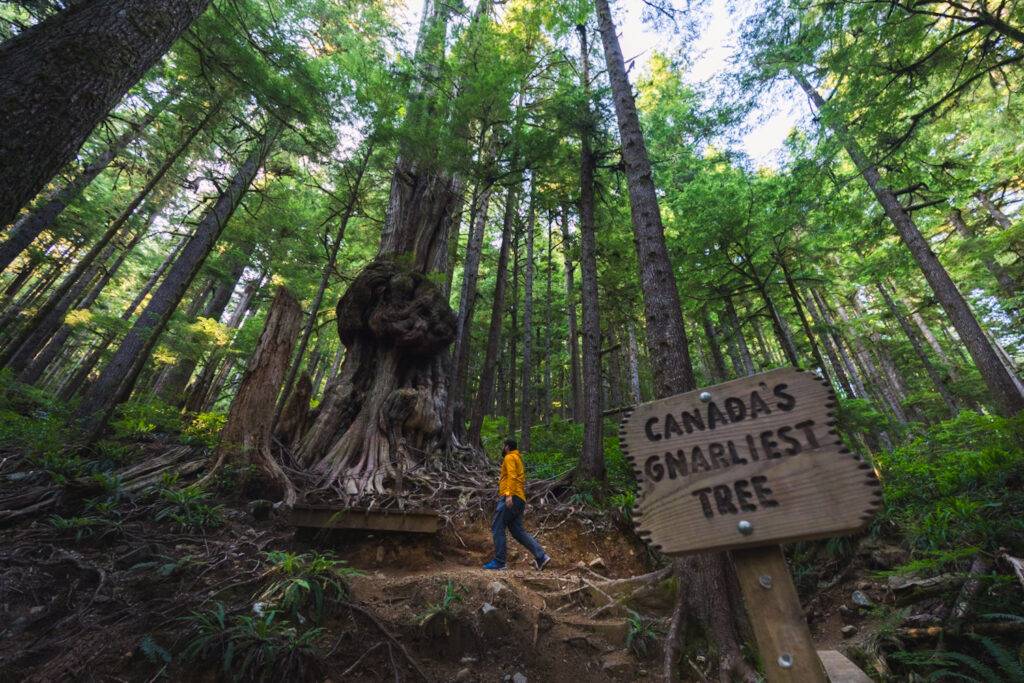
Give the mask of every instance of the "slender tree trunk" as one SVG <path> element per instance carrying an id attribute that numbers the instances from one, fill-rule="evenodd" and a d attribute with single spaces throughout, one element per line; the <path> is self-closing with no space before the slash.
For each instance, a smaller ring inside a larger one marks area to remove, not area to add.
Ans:
<path id="1" fill-rule="evenodd" d="M 505 305 L 505 296 L 509 256 L 512 238 L 513 223 L 517 209 L 518 182 L 513 182 L 507 189 L 495 285 L 486 351 L 480 374 L 477 398 L 473 406 L 468 437 L 471 445 L 480 445 L 480 435 L 484 416 L 492 404 L 495 387 L 495 367 L 498 360 Z"/>
<path id="2" fill-rule="evenodd" d="M 533 390 L 533 294 L 535 270 L 534 257 L 536 222 L 536 199 L 535 176 L 531 173 L 530 190 L 530 203 L 527 216 L 524 273 L 524 299 L 523 306 L 521 404 L 520 408 L 521 426 L 520 447 L 523 452 L 530 452 L 530 436 L 535 408 Z"/>
<path id="3" fill-rule="evenodd" d="M 870 162 L 846 129 L 839 124 L 836 129 L 852 159 L 917 263 L 929 285 L 972 357 L 1000 414 L 1011 416 L 1024 409 L 1024 396 L 1013 376 L 1009 373 L 990 343 L 966 301 L 932 250 L 910 215 L 902 206 L 896 193 L 885 184 L 876 165 Z M 825 107 L 826 102 L 800 72 L 793 68 L 791 73 L 819 111 Z"/>
<path id="4" fill-rule="evenodd" d="M 235 264 L 225 279 L 215 282 L 212 294 L 201 311 L 188 319 L 195 321 L 200 317 L 220 321 L 243 275 L 251 255 L 255 249 L 255 244 L 251 243 L 243 248 L 242 260 Z M 154 393 L 166 402 L 177 407 L 183 406 L 187 399 L 186 388 L 201 358 L 188 353 L 166 371 L 154 389 Z M 195 338 L 194 343 L 198 344 L 199 340 Z"/>
<path id="5" fill-rule="evenodd" d="M 172 314 L 262 166 L 282 129 L 280 122 L 272 121 L 256 147 L 199 223 L 194 234 L 182 251 L 142 313 L 94 384 L 89 389 L 77 413 L 91 424 L 91 436 L 97 436 L 113 408 L 129 396 L 143 367 Z"/>
<path id="6" fill-rule="evenodd" d="M 982 191 L 975 192 L 975 197 L 991 217 L 1001 229 L 1006 230 L 1012 228 L 1012 223 L 1008 216 L 999 209 L 999 208 L 986 193 Z"/>
<path id="7" fill-rule="evenodd" d="M 7 224 L 65 165 L 72 161 L 87 137 L 120 100 L 165 53 L 182 32 L 205 10 L 210 0 L 93 0 L 76 4 L 15 36 L 0 46 L 0 131 L 17 131 L 18 135 L 3 135 L 0 145 L 0 224 Z"/>
<path id="8" fill-rule="evenodd" d="M 948 371 L 951 379 L 955 381 L 959 379 L 959 374 L 957 366 L 946 352 L 919 311 L 914 310 L 910 316 L 928 345 L 933 351 L 943 365 Z"/>
<path id="9" fill-rule="evenodd" d="M 304 356 L 331 277 L 334 272 L 340 247 L 345 237 L 348 223 L 358 203 L 362 182 L 372 156 L 374 146 L 372 142 L 367 144 L 357 170 L 356 175 L 349 190 L 349 195 L 332 245 L 315 294 L 300 337 L 295 356 L 289 368 L 274 416 L 275 421 L 279 418 L 290 393 Z"/>
<path id="10" fill-rule="evenodd" d="M 491 194 L 491 188 L 487 187 L 475 199 L 471 213 L 473 213 L 467 245 L 457 323 L 457 334 L 454 346 L 450 397 L 448 415 L 448 423 L 460 439 L 465 435 L 465 416 L 469 385 L 468 378 L 471 346 L 472 342 L 472 323 L 478 296 L 477 291 L 479 284 L 479 269 L 481 261 Z"/>
<path id="11" fill-rule="evenodd" d="M 201 372 L 197 378 L 187 390 L 187 396 L 184 406 L 184 411 L 190 413 L 201 412 L 207 408 L 208 400 L 219 372 L 223 367 L 231 364 L 225 358 L 225 350 L 215 350 L 207 360 Z M 224 325 L 232 331 L 232 336 L 236 334 L 249 313 L 256 307 L 252 305 L 256 294 L 263 284 L 263 275 L 246 284 L 235 308 Z"/>
<path id="12" fill-rule="evenodd" d="M 589 53 L 585 25 L 577 26 L 580 40 L 582 71 L 582 89 L 587 102 L 586 119 L 580 131 L 581 146 L 580 161 L 580 202 L 579 206 L 581 255 L 582 338 L 583 444 L 576 476 L 577 480 L 604 483 L 606 478 L 601 409 L 601 332 L 600 328 L 594 181 L 596 160 L 592 152 L 590 130 L 592 124 L 589 100 L 590 95 Z"/>
<path id="13" fill-rule="evenodd" d="M 712 363 L 712 370 L 714 378 L 716 382 L 725 382 L 728 376 L 726 371 L 724 359 L 722 355 L 720 345 L 715 328 L 710 317 L 707 305 L 702 307 L 702 322 L 707 343 L 710 352 Z"/>
<path id="14" fill-rule="evenodd" d="M 0 246 L 0 270 L 6 269 L 8 265 L 34 241 L 39 234 L 51 226 L 64 209 L 69 205 L 146 129 L 150 127 L 155 120 L 178 95 L 175 91 L 166 96 L 149 110 L 143 118 L 118 137 L 111 145 L 86 164 L 82 171 L 67 183 L 49 193 L 37 208 L 16 221 L 9 232 L 7 238 Z"/>
<path id="15" fill-rule="evenodd" d="M 652 172 L 631 89 L 607 0 L 596 0 L 596 7 L 619 129 L 630 198 L 636 250 L 641 270 L 640 277 L 644 298 L 649 354 L 656 397 L 661 398 L 696 388 L 677 287 L 667 250 Z M 731 605 L 730 593 L 735 594 L 737 585 L 727 557 L 723 552 L 679 559 L 675 563 L 677 579 L 690 591 L 695 611 L 707 624 L 720 654 L 721 672 L 739 671 L 743 676 L 751 673 L 742 660 L 738 625 Z M 677 646 L 674 642 L 667 645 L 671 651 Z M 675 660 L 669 653 L 667 660 Z"/>
<path id="16" fill-rule="evenodd" d="M 876 282 L 875 286 L 889 311 L 896 320 L 908 340 L 936 390 L 942 399 L 951 417 L 955 417 L 959 411 L 957 402 L 945 382 L 941 374 L 931 361 L 924 349 L 915 331 L 904 314 L 899 308 L 886 288 L 881 282 Z"/>
<path id="17" fill-rule="evenodd" d="M 635 324 L 632 319 L 627 324 L 628 344 L 629 374 L 630 391 L 633 404 L 636 405 L 642 402 L 641 388 L 639 366 L 639 354 Z"/>
<path id="18" fill-rule="evenodd" d="M 88 311 L 94 304 L 102 292 L 119 270 L 130 253 L 147 232 L 150 225 L 157 215 L 157 211 L 153 211 L 141 229 L 137 230 L 129 243 L 123 247 L 120 254 L 111 266 L 102 269 L 102 273 L 83 300 L 76 306 L 77 310 Z M 60 328 L 50 339 L 45 346 L 19 377 L 20 382 L 31 384 L 35 384 L 62 350 L 74 331 L 70 325 L 63 323 Z"/>
<path id="19" fill-rule="evenodd" d="M 881 372 L 875 371 L 871 373 L 879 378 L 878 387 L 885 397 L 896 419 L 903 424 L 907 424 L 909 420 L 903 405 L 907 394 L 905 383 L 888 352 L 879 334 L 874 329 L 869 329 L 868 336 L 873 354 L 866 349 L 862 347 L 866 361 L 865 367 L 881 367 Z M 865 318 L 868 314 L 855 295 L 850 298 L 858 317 Z M 849 324 L 849 319 L 845 310 L 840 306 L 840 314 L 845 323 Z M 877 358 L 878 362 L 876 366 L 871 357 Z"/>
<path id="20" fill-rule="evenodd" d="M 853 397 L 864 398 L 868 395 L 856 366 L 847 351 L 845 341 L 839 333 L 834 323 L 829 310 L 822 295 L 817 290 L 811 289 L 811 298 L 808 302 L 808 308 L 818 327 L 825 330 L 827 337 L 832 340 L 832 347 L 839 356 L 845 369 L 845 374 L 853 391 Z"/>
<path id="21" fill-rule="evenodd" d="M 740 363 L 736 368 L 737 375 L 749 376 L 755 374 L 756 370 L 742 329 L 742 325 L 734 305 L 732 297 L 728 292 L 722 293 L 727 318 L 730 329 L 730 338 L 736 346 Z"/>
<path id="22" fill-rule="evenodd" d="M 827 373 L 828 369 L 822 356 L 809 320 L 803 308 L 798 291 L 782 254 L 775 254 L 776 260 L 780 265 L 792 301 L 796 310 L 816 363 L 821 367 L 822 371 Z M 848 385 L 842 385 L 847 395 L 852 393 Z M 829 382 L 835 384 L 831 377 Z"/>
<path id="23" fill-rule="evenodd" d="M 980 260 L 996 281 L 1003 295 L 1012 302 L 1020 288 L 1019 284 L 1008 271 L 994 258 L 990 254 L 982 253 Z M 977 237 L 973 230 L 967 225 L 960 210 L 955 208 L 949 215 L 949 221 L 961 238 L 968 242 L 974 241 Z M 1019 317 L 1019 311 L 1012 307 L 1010 311 Z"/>
<path id="24" fill-rule="evenodd" d="M 109 243 L 113 240 L 191 143 L 194 138 L 211 119 L 219 108 L 217 104 L 163 162 L 157 171 L 140 190 L 129 204 L 110 225 L 100 238 L 80 260 L 35 315 L 32 321 L 0 358 L 0 363 L 8 364 L 17 369 L 25 368 L 35 354 L 58 328 L 65 315 L 75 300 L 67 295 L 80 281 L 99 255 L 103 253 Z"/>
<path id="25" fill-rule="evenodd" d="M 551 366 L 554 353 L 552 342 L 552 328 L 553 264 L 553 227 L 554 215 L 550 214 L 548 219 L 547 236 L 545 317 L 544 344 L 544 417 L 545 423 L 551 425 L 553 408 L 552 370 Z"/>
<path id="26" fill-rule="evenodd" d="M 572 420 L 581 421 L 583 416 L 583 399 L 580 378 L 580 365 L 576 303 L 574 276 L 574 267 L 571 257 L 570 248 L 571 244 L 568 223 L 568 210 L 563 206 L 562 211 L 561 231 L 565 274 L 567 320 L 568 324 L 568 341 L 570 361 L 571 409 Z"/>
<path id="27" fill-rule="evenodd" d="M 516 403 L 518 394 L 516 386 L 518 377 L 517 371 L 519 331 L 519 291 L 520 269 L 520 251 L 522 224 L 517 215 L 512 248 L 513 262 L 511 275 L 512 291 L 511 307 L 509 312 L 511 325 L 510 334 L 507 341 L 509 349 L 508 360 L 508 372 L 506 376 L 508 383 L 507 401 L 505 413 L 510 432 L 515 429 L 517 408 Z"/>

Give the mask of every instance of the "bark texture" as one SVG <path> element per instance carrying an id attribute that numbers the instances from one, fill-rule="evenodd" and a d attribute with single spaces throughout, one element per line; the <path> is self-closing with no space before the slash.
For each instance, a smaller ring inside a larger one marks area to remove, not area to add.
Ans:
<path id="1" fill-rule="evenodd" d="M 641 269 L 641 280 L 646 314 L 648 346 L 656 397 L 660 398 L 695 389 L 695 384 L 675 279 L 668 257 L 652 173 L 621 51 L 607 0 L 596 0 L 597 13 L 613 95 L 629 189 L 636 250 Z M 694 597 L 693 614 L 705 624 L 718 647 L 720 669 L 726 677 L 733 672 L 749 677 L 750 671 L 742 659 L 736 614 L 731 604 L 739 591 L 727 555 L 719 553 L 676 560 L 676 575 Z"/>
<path id="2" fill-rule="evenodd" d="M 163 56 L 178 37 L 206 8 L 210 0 L 95 0 L 75 4 L 0 45 L 0 130 L 19 132 L 0 138 L 0 158 L 5 159 L 0 171 L 0 224 L 7 224 L 67 164 L 72 161 L 86 138 L 145 72 Z"/>
<path id="3" fill-rule="evenodd" d="M 271 424 L 278 394 L 287 369 L 301 322 L 302 314 L 300 305 L 288 291 L 281 286 L 277 291 L 256 350 L 244 374 L 237 393 L 231 405 L 225 425 L 221 433 L 217 465 L 227 462 L 243 465 L 255 465 L 262 479 L 280 494 L 286 505 L 292 505 L 296 499 L 296 489 L 273 456 L 271 449 Z"/>
<path id="4" fill-rule="evenodd" d="M 654 367 L 655 389 L 657 396 L 666 396 L 693 388 L 695 383 L 682 316 L 680 300 L 668 254 L 652 171 L 623 57 L 607 0 L 597 0 L 596 7 L 621 142 L 622 156 L 628 182 L 635 245 L 639 262 L 641 284 L 643 288 L 649 357 Z"/>
<path id="5" fill-rule="evenodd" d="M 347 351 L 341 374 L 323 402 L 319 416 L 298 449 L 297 456 L 320 476 L 321 484 L 354 496 L 383 492 L 392 484 L 399 490 L 404 471 L 447 448 L 447 438 L 442 429 L 446 403 L 445 350 L 454 338 L 456 319 L 441 288 L 425 275 L 386 258 L 379 258 L 359 273 L 337 305 L 338 334 Z"/>
<path id="6" fill-rule="evenodd" d="M 135 140 L 145 128 L 149 127 L 177 95 L 169 94 L 151 108 L 143 118 L 114 140 L 109 147 L 87 163 L 81 171 L 67 183 L 48 194 L 37 208 L 17 220 L 11 228 L 6 239 L 0 246 L 0 271 L 4 270 L 14 259 L 29 246 L 42 231 L 50 227 L 56 219 L 83 191 L 86 187 L 108 167 L 111 162 L 123 152 L 125 148 Z"/>
<path id="7" fill-rule="evenodd" d="M 597 250 L 594 179 L 596 162 L 592 149 L 590 125 L 592 125 L 589 107 L 580 134 L 581 141 L 580 164 L 580 198 L 579 207 L 581 254 L 581 296 L 583 325 L 582 368 L 583 447 L 576 475 L 578 480 L 603 483 L 606 475 L 603 449 L 601 405 L 601 337 L 597 264 Z M 585 26 L 579 26 L 582 70 L 582 89 L 589 99 L 589 51 Z"/>

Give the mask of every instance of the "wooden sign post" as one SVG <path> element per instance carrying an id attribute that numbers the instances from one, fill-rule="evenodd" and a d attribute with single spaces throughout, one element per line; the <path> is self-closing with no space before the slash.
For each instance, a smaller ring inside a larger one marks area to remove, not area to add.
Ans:
<path id="1" fill-rule="evenodd" d="M 835 429 L 836 400 L 830 385 L 812 373 L 793 369 L 780 369 L 637 406 L 623 417 L 619 433 L 622 450 L 633 466 L 641 489 L 634 516 L 639 535 L 668 556 L 720 550 L 731 551 L 768 681 L 826 681 L 779 544 L 851 533 L 863 528 L 881 503 L 881 490 L 871 467 L 842 445 Z"/>

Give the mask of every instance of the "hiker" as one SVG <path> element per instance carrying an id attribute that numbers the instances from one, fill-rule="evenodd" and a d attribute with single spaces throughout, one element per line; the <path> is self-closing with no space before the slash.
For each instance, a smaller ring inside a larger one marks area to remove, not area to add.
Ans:
<path id="1" fill-rule="evenodd" d="M 525 531 L 523 524 L 523 516 L 525 508 L 525 473 L 522 459 L 514 439 L 506 439 L 503 448 L 503 456 L 499 484 L 499 498 L 496 511 L 492 521 L 492 531 L 495 549 L 494 559 L 484 565 L 485 570 L 503 570 L 506 565 L 506 527 L 510 530 L 513 538 L 530 551 L 534 558 L 535 565 L 538 570 L 543 569 L 551 559 L 536 540 Z"/>

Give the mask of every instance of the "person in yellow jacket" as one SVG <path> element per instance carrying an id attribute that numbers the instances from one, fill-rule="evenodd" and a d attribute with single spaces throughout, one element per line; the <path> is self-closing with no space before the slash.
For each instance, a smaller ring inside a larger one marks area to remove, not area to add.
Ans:
<path id="1" fill-rule="evenodd" d="M 492 531 L 495 549 L 494 558 L 483 567 L 489 570 L 500 570 L 506 567 L 506 528 L 510 531 L 514 539 L 530 551 L 538 570 L 542 569 L 551 559 L 536 540 L 526 532 L 522 522 L 525 509 L 525 472 L 521 456 L 514 439 L 506 439 L 503 448 L 503 458 L 500 475 L 498 505 L 492 521 Z"/>

